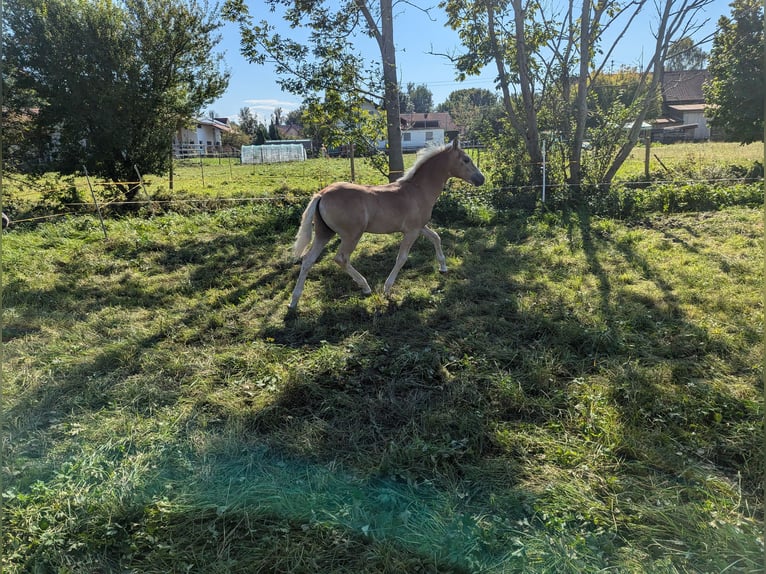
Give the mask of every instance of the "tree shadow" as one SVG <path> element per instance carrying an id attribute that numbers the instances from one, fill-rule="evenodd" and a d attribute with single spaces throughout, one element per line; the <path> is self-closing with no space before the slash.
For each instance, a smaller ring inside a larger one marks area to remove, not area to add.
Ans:
<path id="1" fill-rule="evenodd" d="M 150 390 L 125 407 L 144 413 L 181 399 L 194 376 L 215 377 L 232 386 L 219 372 L 198 373 L 180 358 L 156 352 L 164 342 L 187 332 L 182 348 L 191 353 L 218 353 L 216 337 L 233 342 L 263 340 L 285 348 L 284 379 L 249 408 L 216 402 L 209 396 L 194 397 L 194 409 L 179 425 L 179 433 L 235 433 L 243 456 L 265 443 L 282 457 L 322 465 L 340 465 L 372 484 L 428 485 L 443 492 L 459 487 L 466 493 L 463 509 L 491 508 L 498 491 L 508 496 L 500 511 L 513 521 L 536 517 L 535 494 L 525 487 L 532 455 L 520 447 L 522 435 L 530 429 L 543 433 L 572 425 L 582 399 L 572 391 L 576 381 L 595 376 L 610 377 L 608 400 L 618 413 L 621 438 L 611 448 L 617 473 L 631 473 L 621 463 L 638 459 L 671 476 L 683 477 L 690 460 L 711 461 L 729 475 L 739 469 L 748 435 L 725 421 L 750 419 L 753 409 L 743 400 L 709 385 L 696 362 L 702 350 L 724 360 L 730 349 L 686 317 L 670 282 L 629 244 L 615 243 L 595 232 L 588 214 L 568 214 L 564 221 L 573 253 L 581 249 L 585 268 L 597 285 L 593 306 L 607 327 L 599 331 L 579 322 L 576 303 L 554 292 L 546 275 L 553 272 L 549 262 L 523 245 L 534 233 L 525 216 L 496 222 L 491 228 L 440 229 L 452 267 L 447 277 L 438 276 L 430 243 L 421 240 L 401 274 L 391 300 L 360 297 L 352 280 L 328 260 L 314 271 L 316 305 L 289 315 L 285 306 L 299 269 L 276 255 L 268 233 L 232 232 L 207 240 L 190 238 L 173 245 L 116 243 L 109 248 L 117 269 L 148 259 L 156 266 L 153 277 L 185 277 L 185 285 L 160 281 L 149 284 L 127 274 L 119 281 L 96 286 L 64 275 L 53 288 L 28 288 L 18 300 L 43 302 L 49 313 L 97 312 L 113 305 L 161 313 L 177 304 L 179 292 L 195 305 L 169 317 L 167 324 L 146 335 L 123 339 L 51 372 L 50 385 L 23 392 L 7 412 L 6 420 L 30 421 L 16 430 L 22 433 L 50 430 L 59 415 L 96 411 L 124 400 L 116 386 L 137 373 L 154 370 L 163 389 L 145 400 Z M 607 260 L 617 257 L 657 287 L 661 304 L 617 288 Z M 363 251 L 353 262 L 372 284 L 384 280 L 395 258 L 396 240 L 384 240 L 382 249 Z M 712 425 L 721 436 L 720 447 L 701 454 L 690 433 L 691 425 Z M 626 324 L 624 308 L 645 309 L 641 324 Z M 88 264 L 78 261 L 69 270 L 73 277 L 88 275 Z M 255 368 L 242 375 L 251 386 L 261 373 Z M 637 353 L 632 344 L 640 338 L 650 342 Z M 106 266 L 98 272 L 108 278 L 115 267 Z M 433 275 L 426 286 L 412 278 Z M 677 444 L 683 444 L 683 456 L 672 455 Z M 23 314 L 10 327 L 21 329 Z M 216 457 L 213 447 L 199 456 Z M 288 243 L 286 232 L 275 239 Z"/>

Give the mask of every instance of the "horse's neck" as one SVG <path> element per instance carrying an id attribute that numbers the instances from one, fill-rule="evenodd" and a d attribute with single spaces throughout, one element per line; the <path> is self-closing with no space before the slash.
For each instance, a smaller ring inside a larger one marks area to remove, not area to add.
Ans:
<path id="1" fill-rule="evenodd" d="M 436 164 L 431 164 L 434 162 L 445 161 L 437 155 L 432 158 L 421 166 L 417 173 L 412 177 L 412 182 L 425 193 L 431 196 L 434 203 L 442 191 L 449 177 L 447 170 Z"/>

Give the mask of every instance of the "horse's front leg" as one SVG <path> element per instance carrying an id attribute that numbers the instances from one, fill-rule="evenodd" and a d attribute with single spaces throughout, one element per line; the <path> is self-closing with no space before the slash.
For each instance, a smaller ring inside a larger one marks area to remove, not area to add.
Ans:
<path id="1" fill-rule="evenodd" d="M 446 258 L 443 252 L 440 236 L 434 231 L 427 226 L 424 226 L 420 231 L 421 234 L 427 238 L 433 243 L 438 261 L 440 266 L 439 271 L 442 273 L 447 273 Z"/>
<path id="2" fill-rule="evenodd" d="M 419 235 L 422 231 L 421 229 L 417 229 L 406 232 L 401 243 L 395 264 L 384 285 L 384 294 L 388 296 L 400 270 L 406 261 L 411 247 Z"/>

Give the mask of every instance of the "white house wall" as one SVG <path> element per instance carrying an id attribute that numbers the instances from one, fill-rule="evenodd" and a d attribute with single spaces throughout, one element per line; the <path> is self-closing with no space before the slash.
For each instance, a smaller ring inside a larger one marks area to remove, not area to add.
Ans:
<path id="1" fill-rule="evenodd" d="M 697 124 L 697 127 L 694 132 L 694 140 L 706 140 L 710 138 L 710 130 L 703 112 L 686 112 L 684 115 L 684 124 Z"/>
<path id="2" fill-rule="evenodd" d="M 181 144 L 191 144 L 203 146 L 213 146 L 221 144 L 221 132 L 210 126 L 203 125 L 193 130 L 186 128 L 181 129 Z"/>
<path id="3" fill-rule="evenodd" d="M 444 129 L 438 128 L 423 130 L 407 130 L 402 133 L 402 147 L 403 151 L 408 151 L 421 149 L 427 146 L 439 146 L 444 145 L 445 136 Z M 409 134 L 409 142 L 406 138 L 406 134 Z"/>

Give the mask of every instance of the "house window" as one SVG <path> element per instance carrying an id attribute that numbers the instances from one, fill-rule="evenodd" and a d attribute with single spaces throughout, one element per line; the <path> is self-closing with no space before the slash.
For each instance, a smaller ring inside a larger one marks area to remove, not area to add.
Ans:
<path id="1" fill-rule="evenodd" d="M 410 142 L 411 140 L 411 134 L 410 132 L 406 132 L 402 134 L 403 136 L 403 141 L 406 142 Z"/>
<path id="2" fill-rule="evenodd" d="M 433 131 L 426 131 L 425 136 L 425 140 L 426 142 L 433 141 L 434 137 Z"/>

